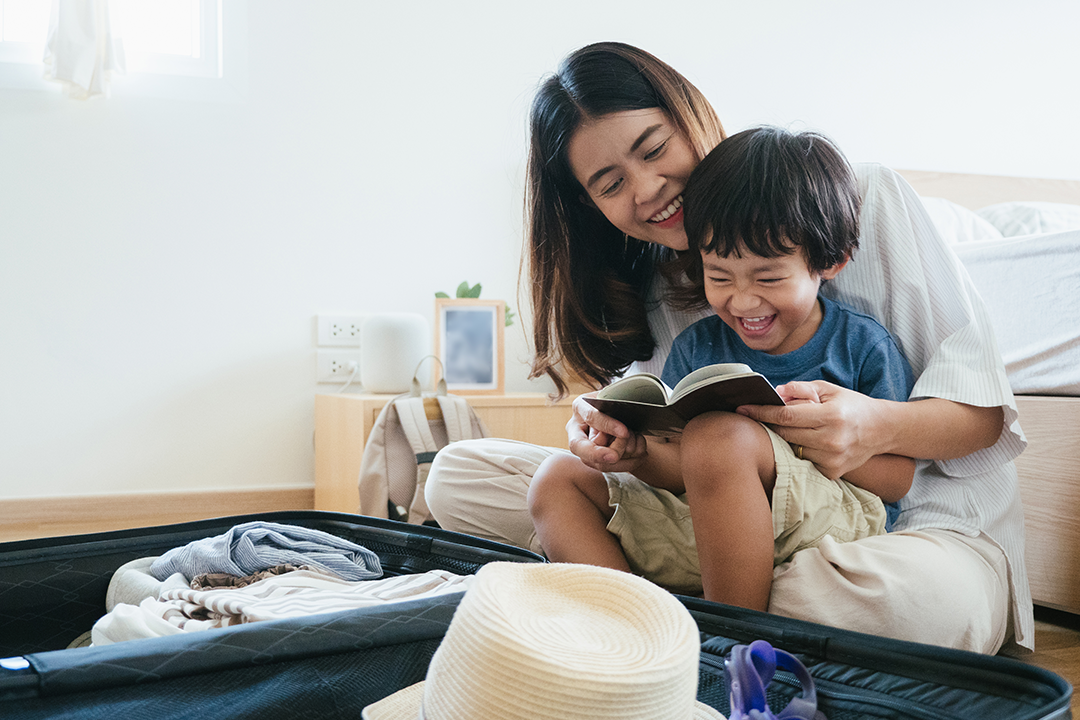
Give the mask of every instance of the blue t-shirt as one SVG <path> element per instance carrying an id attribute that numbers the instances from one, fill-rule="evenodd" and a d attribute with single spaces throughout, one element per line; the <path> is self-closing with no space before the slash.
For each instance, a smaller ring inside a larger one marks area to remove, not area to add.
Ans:
<path id="1" fill-rule="evenodd" d="M 744 363 L 763 375 L 775 386 L 794 381 L 824 380 L 874 398 L 906 402 L 914 385 L 914 379 L 909 364 L 886 329 L 872 317 L 858 312 L 852 308 L 819 295 L 823 313 L 821 324 L 813 337 L 801 347 L 789 353 L 773 355 L 747 347 L 733 330 L 714 314 L 691 325 L 675 339 L 661 378 L 670 388 L 692 371 L 711 364 L 733 362 Z M 886 504 L 889 531 L 899 513 L 899 503 Z"/>

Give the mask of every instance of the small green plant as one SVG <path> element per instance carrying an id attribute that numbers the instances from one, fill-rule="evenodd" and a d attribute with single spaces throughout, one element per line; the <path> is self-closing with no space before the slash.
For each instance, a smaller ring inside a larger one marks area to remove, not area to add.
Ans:
<path id="1" fill-rule="evenodd" d="M 482 287 L 480 283 L 470 286 L 467 281 L 463 281 L 456 289 L 456 298 L 462 298 L 475 299 L 480 297 Z M 510 327 L 513 323 L 513 319 L 515 315 L 508 304 L 505 310 L 505 326 Z M 447 293 L 439 291 L 434 294 L 438 298 L 451 298 Z"/>

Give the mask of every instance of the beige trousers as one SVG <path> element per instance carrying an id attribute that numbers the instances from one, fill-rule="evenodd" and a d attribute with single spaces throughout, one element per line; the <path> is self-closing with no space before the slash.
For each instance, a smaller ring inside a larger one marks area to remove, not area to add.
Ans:
<path id="1" fill-rule="evenodd" d="M 825 538 L 819 546 L 797 552 L 791 560 L 775 568 L 769 611 L 776 614 L 876 635 L 985 653 L 996 653 L 1009 633 L 1009 591 L 1006 559 L 1000 548 L 986 536 L 968 537 L 954 531 L 926 529 L 919 531 L 901 531 L 844 543 Z M 561 450 L 501 439 L 479 439 L 450 444 L 438 454 L 428 477 L 426 499 L 434 518 L 447 529 L 521 547 L 543 554 L 527 509 L 527 488 L 538 465 L 548 456 Z"/>

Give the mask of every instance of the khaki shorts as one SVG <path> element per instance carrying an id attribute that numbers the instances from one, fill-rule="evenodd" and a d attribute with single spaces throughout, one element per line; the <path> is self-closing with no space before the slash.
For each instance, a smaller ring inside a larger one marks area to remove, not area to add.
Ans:
<path id="1" fill-rule="evenodd" d="M 886 512 L 880 497 L 844 481 L 834 481 L 822 475 L 810 461 L 798 459 L 787 442 L 766 427 L 772 441 L 776 466 L 776 479 L 772 501 L 774 548 L 774 566 L 784 563 L 797 551 L 817 546 L 826 536 L 843 543 L 885 533 Z M 674 592 L 682 594 L 701 594 L 702 588 L 698 557 L 689 508 L 685 496 L 652 487 L 628 473 L 608 473 L 609 505 L 616 510 L 606 528 L 618 537 L 632 571 Z"/>

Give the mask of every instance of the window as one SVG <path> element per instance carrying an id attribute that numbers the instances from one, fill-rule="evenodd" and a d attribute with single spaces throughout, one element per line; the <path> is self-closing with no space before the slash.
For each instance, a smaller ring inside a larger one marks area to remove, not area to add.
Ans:
<path id="1" fill-rule="evenodd" d="M 203 77 L 221 77 L 223 73 L 221 45 L 222 10 L 220 0 L 157 0 L 151 3 L 144 0 L 110 0 L 110 11 L 114 34 L 123 41 L 127 70 L 129 74 L 146 73 Z"/>
<path id="2" fill-rule="evenodd" d="M 111 89 L 114 97 L 136 96 L 232 102 L 243 96 L 246 83 L 246 4 L 245 0 L 141 0 L 109 0 L 110 22 L 114 36 L 122 41 L 125 71 L 121 76 L 114 75 Z M 42 66 L 53 0 L 0 0 L 0 88 L 53 89 L 54 85 L 42 79 Z M 226 68 L 223 37 L 225 26 L 230 27 L 229 62 Z"/>
<path id="3" fill-rule="evenodd" d="M 17 63 L 41 63 L 48 31 L 51 6 L 50 0 L 0 0 L 0 62 Z"/>
<path id="4" fill-rule="evenodd" d="M 123 41 L 126 69 L 127 74 L 151 74 L 208 77 L 222 77 L 222 0 L 110 0 L 109 9 L 113 35 Z M 42 62 L 49 29 L 52 0 L 0 0 L 0 62 L 35 64 Z"/>

